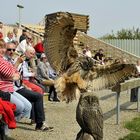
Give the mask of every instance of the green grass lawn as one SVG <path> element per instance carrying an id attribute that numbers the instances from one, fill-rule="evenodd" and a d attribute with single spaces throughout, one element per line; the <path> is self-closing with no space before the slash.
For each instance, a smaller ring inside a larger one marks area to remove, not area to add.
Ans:
<path id="1" fill-rule="evenodd" d="M 123 138 L 119 139 L 120 140 L 140 140 L 140 116 L 139 118 L 135 118 L 131 121 L 125 123 L 125 127 L 131 131 L 132 131 L 132 132 Z"/>
<path id="2" fill-rule="evenodd" d="M 123 138 L 119 139 L 120 140 L 140 140 L 140 133 L 131 133 L 129 134 Z"/>

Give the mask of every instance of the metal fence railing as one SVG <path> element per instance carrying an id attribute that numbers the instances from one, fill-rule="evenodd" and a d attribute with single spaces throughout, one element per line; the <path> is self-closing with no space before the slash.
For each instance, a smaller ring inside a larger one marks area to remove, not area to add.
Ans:
<path id="1" fill-rule="evenodd" d="M 137 40 L 125 39 L 102 39 L 103 41 L 114 46 L 122 49 L 128 52 L 140 57 L 140 40 L 136 39 Z"/>

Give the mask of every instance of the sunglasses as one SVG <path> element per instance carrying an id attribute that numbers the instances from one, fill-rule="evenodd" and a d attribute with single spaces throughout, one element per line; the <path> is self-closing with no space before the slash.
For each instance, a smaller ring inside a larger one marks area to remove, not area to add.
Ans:
<path id="1" fill-rule="evenodd" d="M 15 49 L 13 49 L 9 48 L 9 49 L 6 50 L 8 51 L 15 51 Z"/>
<path id="2" fill-rule="evenodd" d="M 32 40 L 32 38 L 27 37 L 27 39 Z"/>

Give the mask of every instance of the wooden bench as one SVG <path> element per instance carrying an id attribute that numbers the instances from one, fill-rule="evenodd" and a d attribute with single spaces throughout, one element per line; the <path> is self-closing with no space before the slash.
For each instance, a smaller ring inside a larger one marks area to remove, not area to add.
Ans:
<path id="1" fill-rule="evenodd" d="M 140 78 L 136 78 L 128 80 L 123 83 L 120 83 L 119 85 L 112 89 L 112 91 L 116 92 L 117 94 L 117 98 L 116 101 L 117 99 L 116 104 L 116 124 L 119 124 L 120 120 L 120 93 L 124 91 L 129 90 L 133 88 L 140 87 Z M 140 112 L 140 88 L 138 88 L 138 94 L 137 107 L 137 111 Z"/>

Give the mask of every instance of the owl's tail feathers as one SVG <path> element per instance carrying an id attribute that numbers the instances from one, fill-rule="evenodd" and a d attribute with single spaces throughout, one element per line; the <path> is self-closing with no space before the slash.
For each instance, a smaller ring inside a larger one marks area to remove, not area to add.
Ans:
<path id="1" fill-rule="evenodd" d="M 55 80 L 55 84 L 54 85 L 59 98 L 60 98 L 61 101 L 66 101 L 68 103 L 76 99 L 79 99 L 80 95 L 80 91 L 78 90 L 77 85 L 73 84 L 75 83 L 70 82 L 69 78 L 65 75 L 62 76 Z"/>
<path id="2" fill-rule="evenodd" d="M 59 77 L 59 78 L 55 80 L 54 85 L 58 96 L 62 101 L 63 99 L 62 94 L 64 91 L 66 87 L 66 81 L 64 77 Z"/>

